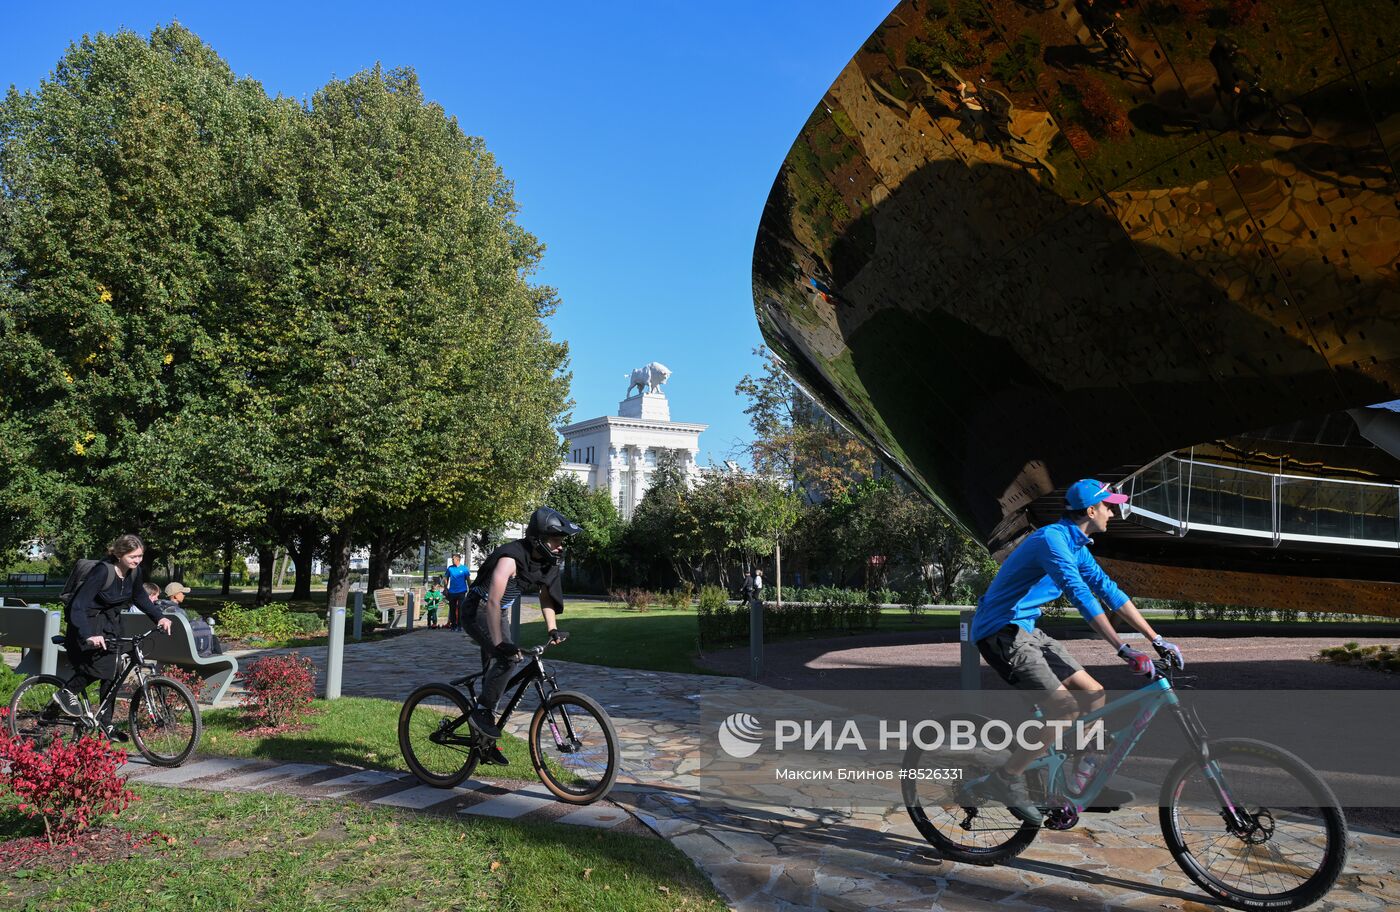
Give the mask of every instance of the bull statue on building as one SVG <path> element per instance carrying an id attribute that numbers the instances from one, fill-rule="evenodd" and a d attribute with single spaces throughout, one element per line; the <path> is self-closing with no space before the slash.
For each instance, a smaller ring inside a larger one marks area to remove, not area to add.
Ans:
<path id="1" fill-rule="evenodd" d="M 639 395 L 648 392 L 660 392 L 660 386 L 670 378 L 671 372 L 667 367 L 658 362 L 650 362 L 644 366 L 633 370 L 629 374 L 630 380 L 626 398 L 631 398 L 633 388 L 637 389 Z"/>

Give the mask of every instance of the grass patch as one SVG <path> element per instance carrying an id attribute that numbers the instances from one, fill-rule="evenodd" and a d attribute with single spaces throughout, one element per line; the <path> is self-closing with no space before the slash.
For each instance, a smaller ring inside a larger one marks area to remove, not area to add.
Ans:
<path id="1" fill-rule="evenodd" d="M 203 755 L 261 758 L 291 762 L 312 762 L 408 771 L 398 745 L 397 730 L 400 702 L 376 698 L 342 697 L 333 701 L 315 700 L 303 730 L 267 735 L 245 734 L 241 709 L 206 710 L 203 715 L 205 730 L 198 751 Z M 478 767 L 489 772 L 492 778 L 531 779 L 535 778 L 526 742 L 504 733 L 498 744 L 511 762 L 509 767 Z"/>
<path id="2" fill-rule="evenodd" d="M 694 610 L 654 608 L 642 613 L 620 604 L 586 602 L 568 604 L 566 613 L 558 618 L 559 626 L 570 633 L 569 642 L 548 652 L 549 659 L 621 668 L 701 674 L 712 674 L 695 663 L 698 650 L 697 616 Z M 520 643 L 526 645 L 542 643 L 548 634 L 542 620 L 525 621 L 522 616 Z"/>
<path id="3" fill-rule="evenodd" d="M 0 906 L 40 911 L 98 908 L 108 912 L 189 912 L 260 909 L 306 912 L 417 912 L 530 908 L 544 910 L 608 909 L 619 910 L 724 909 L 715 891 L 687 860 L 665 841 L 572 827 L 487 820 L 459 820 L 335 802 L 307 802 L 287 796 L 137 788 L 142 798 L 114 824 L 137 834 L 156 830 L 168 837 L 124 860 L 0 877 Z"/>
<path id="4" fill-rule="evenodd" d="M 549 658 L 619 668 L 699 674 L 716 674 L 698 665 L 698 623 L 695 611 L 654 608 L 644 612 L 633 611 L 620 604 L 592 602 L 569 604 L 557 623 L 571 634 L 567 644 L 550 651 Z M 928 608 L 916 616 L 901 608 L 882 609 L 878 631 L 861 632 L 892 632 L 953 628 L 957 626 L 958 609 Z M 542 620 L 521 623 L 521 643 L 526 645 L 542 642 L 547 634 Z M 844 634 L 828 631 L 778 638 L 766 638 L 766 642 L 836 637 Z"/>

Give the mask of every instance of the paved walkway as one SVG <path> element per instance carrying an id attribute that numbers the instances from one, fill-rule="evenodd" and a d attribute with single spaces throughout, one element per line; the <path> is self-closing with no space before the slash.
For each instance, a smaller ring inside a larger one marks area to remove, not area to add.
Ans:
<path id="1" fill-rule="evenodd" d="M 310 763 L 287 763 L 245 758 L 200 758 L 176 768 L 153 767 L 133 751 L 127 769 L 130 780 L 141 784 L 228 792 L 270 792 L 294 795 L 308 800 L 343 799 L 365 804 L 401 808 L 437 814 L 506 819 L 527 819 L 645 834 L 646 830 L 626 811 L 607 801 L 581 807 L 560 803 L 536 781 L 522 788 L 519 782 L 501 782 L 488 779 L 469 779 L 451 791 L 423 786 L 409 773 Z"/>
<path id="2" fill-rule="evenodd" d="M 901 910 L 1217 909 L 1181 873 L 1164 848 L 1155 813 L 1127 812 L 1091 818 L 1070 833 L 1044 833 L 1021 858 L 1005 866 L 982 868 L 939 861 L 902 811 L 817 814 L 807 809 L 707 803 L 698 792 L 697 771 L 714 734 L 700 727 L 696 695 L 726 690 L 762 705 L 765 689 L 740 678 L 624 671 L 551 660 L 561 687 L 591 694 L 609 709 L 623 745 L 623 770 L 612 798 L 691 857 L 735 907 L 746 910 Z M 451 632 L 426 630 L 386 640 L 347 646 L 343 678 L 345 694 L 401 699 L 420 682 L 449 679 L 476 667 L 476 649 Z M 1336 889 L 1315 909 L 1363 912 L 1400 908 L 1400 840 L 1394 833 L 1354 832 L 1349 865 Z M 322 795 L 361 783 L 344 781 L 353 771 L 307 773 L 301 780 Z M 371 801 L 415 790 L 381 781 L 362 786 Z M 301 651 L 321 663 L 324 649 Z M 448 800 L 473 802 L 473 793 Z M 567 656 L 567 645 L 550 656 Z"/>

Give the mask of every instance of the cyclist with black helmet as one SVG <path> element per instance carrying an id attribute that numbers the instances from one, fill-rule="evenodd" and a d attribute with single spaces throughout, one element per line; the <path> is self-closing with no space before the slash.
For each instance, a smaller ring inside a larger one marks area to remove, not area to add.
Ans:
<path id="1" fill-rule="evenodd" d="M 1248 56 L 1232 37 L 1221 34 L 1216 40 L 1209 53 L 1209 58 L 1218 79 L 1216 88 L 1229 115 L 1238 125 L 1258 106 L 1254 97 L 1260 86 L 1256 68 Z"/>
<path id="2" fill-rule="evenodd" d="M 557 642 L 565 636 L 557 627 L 556 619 L 564 607 L 560 578 L 561 560 L 567 540 L 583 529 L 550 507 L 541 507 L 532 514 L 523 539 L 510 542 L 495 549 L 482 563 L 464 601 L 462 624 L 468 635 L 480 645 L 483 670 L 479 701 L 469 718 L 474 729 L 492 742 L 483 753 L 483 762 L 505 765 L 507 760 L 493 742 L 501 734 L 494 722 L 494 711 L 520 655 L 519 647 L 506 638 L 506 610 L 527 588 L 538 591 L 541 609 L 551 642 Z"/>

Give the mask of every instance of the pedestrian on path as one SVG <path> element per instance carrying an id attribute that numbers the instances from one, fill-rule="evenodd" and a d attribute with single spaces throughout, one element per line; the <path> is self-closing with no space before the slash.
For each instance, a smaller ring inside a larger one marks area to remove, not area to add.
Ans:
<path id="1" fill-rule="evenodd" d="M 451 564 L 446 568 L 445 577 L 447 582 L 446 593 L 448 608 L 447 627 L 454 630 L 460 630 L 463 626 L 461 614 L 463 604 L 469 588 L 470 568 L 463 563 L 462 555 L 455 553 L 451 557 Z"/>

